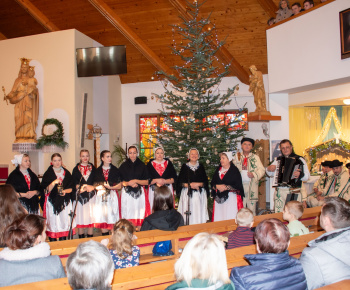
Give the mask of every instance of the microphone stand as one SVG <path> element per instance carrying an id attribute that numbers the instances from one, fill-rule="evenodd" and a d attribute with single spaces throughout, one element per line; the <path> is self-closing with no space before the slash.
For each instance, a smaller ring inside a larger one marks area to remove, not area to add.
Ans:
<path id="1" fill-rule="evenodd" d="M 81 181 L 83 177 L 84 176 L 82 176 L 79 182 L 79 186 L 76 192 L 76 202 L 74 206 L 74 210 L 71 210 L 69 214 L 71 220 L 70 225 L 69 231 L 68 240 L 72 240 L 73 238 L 73 222 L 76 215 L 76 212 L 78 201 L 79 203 L 78 198 L 80 194 L 81 186 L 82 186 Z"/>
<path id="2" fill-rule="evenodd" d="M 188 200 L 187 211 L 185 212 L 186 218 L 186 225 L 187 225 L 191 224 L 189 223 L 189 219 L 191 214 L 190 204 L 190 200 L 192 197 L 192 189 L 190 184 L 191 182 L 190 183 L 190 178 L 189 171 L 188 172 L 188 190 L 187 194 L 188 196 Z M 187 168 L 187 170 L 189 170 L 191 169 Z"/>

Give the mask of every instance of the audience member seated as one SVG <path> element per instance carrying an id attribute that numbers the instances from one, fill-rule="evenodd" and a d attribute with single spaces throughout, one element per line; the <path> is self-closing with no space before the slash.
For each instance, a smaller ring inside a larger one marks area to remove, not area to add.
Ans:
<path id="1" fill-rule="evenodd" d="M 177 230 L 179 226 L 184 226 L 184 221 L 182 215 L 178 211 L 174 209 L 174 202 L 173 195 L 171 191 L 166 185 L 160 187 L 156 186 L 154 194 L 153 213 L 149 216 L 144 219 L 141 229 L 141 231 L 152 230 L 157 229 L 167 231 L 173 231 Z"/>
<path id="2" fill-rule="evenodd" d="M 305 0 L 303 3 L 305 12 L 307 10 L 309 10 L 309 9 L 314 7 L 314 1 L 312 0 Z"/>
<path id="3" fill-rule="evenodd" d="M 3 237 L 6 227 L 10 225 L 14 221 L 22 216 L 27 214 L 27 212 L 21 204 L 18 198 L 17 194 L 12 186 L 13 185 L 6 184 L 4 185 L 0 185 L 0 247 L 5 247 L 4 237 Z"/>
<path id="4" fill-rule="evenodd" d="M 175 264 L 175 275 L 178 282 L 166 288 L 167 290 L 182 289 L 191 288 L 189 289 L 199 288 L 203 290 L 207 289 L 230 290 L 234 290 L 234 286 L 230 282 L 228 275 L 226 258 L 224 244 L 216 234 L 200 233 L 195 236 L 187 243 L 181 256 Z"/>
<path id="5" fill-rule="evenodd" d="M 251 265 L 247 266 L 233 268 L 230 277 L 234 284 L 236 290 L 247 289 L 278 289 L 303 290 L 307 289 L 306 279 L 300 262 L 296 258 L 290 257 L 287 250 L 290 240 L 290 234 L 287 227 L 280 221 L 276 219 L 267 219 L 258 224 L 254 235 L 258 254 L 251 254 L 243 256 L 248 260 Z"/>
<path id="6" fill-rule="evenodd" d="M 100 243 L 91 240 L 87 242 L 79 244 L 75 252 L 74 252 L 68 257 L 66 266 L 68 281 L 70 285 L 73 289 L 91 289 L 102 290 L 111 289 L 111 284 L 113 279 L 114 269 L 113 262 L 110 254 L 106 247 Z"/>
<path id="7" fill-rule="evenodd" d="M 291 237 L 296 236 L 304 235 L 305 234 L 309 234 L 309 229 L 305 227 L 303 223 L 301 223 L 298 219 L 303 215 L 304 209 L 303 205 L 301 202 L 297 201 L 290 201 L 285 205 L 283 213 L 283 219 L 289 222 L 287 226 L 289 230 L 290 234 Z"/>
<path id="8" fill-rule="evenodd" d="M 243 208 L 238 211 L 236 219 L 236 222 L 238 226 L 236 230 L 231 233 L 228 238 L 228 242 L 227 249 L 230 249 L 244 246 L 248 246 L 254 244 L 254 233 L 251 229 L 252 226 L 254 222 L 254 217 L 253 213 L 250 209 L 246 208 Z"/>
<path id="9" fill-rule="evenodd" d="M 294 16 L 300 13 L 301 12 L 305 11 L 305 10 L 301 8 L 301 6 L 299 2 L 296 2 L 292 4 L 291 9 L 293 14 L 291 15 Z"/>
<path id="10" fill-rule="evenodd" d="M 269 27 L 270 26 L 271 26 L 275 24 L 277 22 L 274 20 L 277 20 L 273 17 L 271 17 L 268 21 L 267 23 Z"/>
<path id="11" fill-rule="evenodd" d="M 276 13 L 276 20 L 275 22 L 277 23 L 292 16 L 292 11 L 290 8 L 289 1 L 287 0 L 280 0 L 279 5 L 279 9 Z"/>
<path id="12" fill-rule="evenodd" d="M 108 244 L 110 239 L 105 239 L 100 242 L 108 247 L 112 257 L 114 264 L 115 269 L 131 267 L 140 265 L 139 264 L 140 250 L 138 246 L 134 245 L 133 242 L 136 237 L 134 235 L 135 229 L 134 224 L 124 218 L 116 222 L 113 228 L 111 240 L 109 247 Z"/>
<path id="13" fill-rule="evenodd" d="M 313 289 L 317 288 L 350 278 L 350 204 L 344 199 L 337 197 L 327 197 L 321 211 L 320 222 L 321 227 L 327 232 L 315 240 L 308 242 L 309 247 L 303 250 L 300 260 L 303 267 L 307 279 L 308 289 Z"/>
<path id="14" fill-rule="evenodd" d="M 59 256 L 51 256 L 49 244 L 45 242 L 46 236 L 46 220 L 40 216 L 31 214 L 20 217 L 5 229 L 4 238 L 7 247 L 0 252 L 0 287 L 40 281 L 65 277 L 65 273 L 61 262 Z"/>

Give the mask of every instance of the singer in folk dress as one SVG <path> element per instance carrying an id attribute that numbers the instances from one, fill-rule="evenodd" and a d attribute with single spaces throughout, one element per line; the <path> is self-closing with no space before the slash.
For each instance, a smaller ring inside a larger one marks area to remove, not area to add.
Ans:
<path id="1" fill-rule="evenodd" d="M 208 215 L 207 204 L 208 182 L 208 178 L 203 165 L 198 162 L 200 157 L 199 152 L 196 148 L 190 149 L 188 154 L 189 162 L 183 164 L 181 169 L 179 175 L 177 183 L 177 195 L 180 196 L 178 211 L 182 214 L 185 221 L 186 221 L 186 215 L 185 213 L 188 209 L 188 200 L 190 197 L 190 210 L 191 214 L 189 218 L 189 224 L 195 224 L 206 223 L 209 218 Z"/>
<path id="2" fill-rule="evenodd" d="M 259 157 L 251 151 L 254 146 L 255 141 L 250 138 L 244 137 L 241 141 L 241 147 L 242 151 L 238 151 L 235 155 L 233 159 L 234 165 L 238 168 L 241 173 L 245 196 L 243 200 L 243 207 L 249 208 L 256 216 L 256 210 L 258 202 L 259 188 L 259 181 L 265 174 L 265 168 L 262 164 Z"/>
<path id="3" fill-rule="evenodd" d="M 30 169 L 31 163 L 29 156 L 26 154 L 22 154 L 18 155 L 15 155 L 14 159 L 10 161 L 17 167 L 11 172 L 5 184 L 11 184 L 14 188 L 17 193 L 19 200 L 24 208 L 26 209 L 29 214 L 40 214 L 39 207 L 40 182 L 36 174 Z"/>
<path id="4" fill-rule="evenodd" d="M 243 207 L 243 200 L 245 195 L 242 182 L 242 178 L 240 173 L 238 169 L 232 162 L 233 159 L 232 152 L 224 152 L 220 154 L 220 165 L 215 171 L 211 182 L 212 196 L 214 200 L 212 221 L 219 221 L 224 220 L 235 219 L 239 210 Z"/>
<path id="5" fill-rule="evenodd" d="M 107 150 L 103 150 L 100 155 L 101 161 L 101 165 L 97 168 L 95 180 L 95 186 L 97 193 L 95 198 L 94 209 L 94 227 L 102 229 L 102 235 L 108 235 L 110 230 L 112 230 L 114 225 L 120 218 L 120 202 L 118 190 L 122 189 L 121 188 L 121 175 L 119 169 L 112 164 L 112 159 L 111 152 Z"/>
<path id="6" fill-rule="evenodd" d="M 130 221 L 137 227 L 141 226 L 145 217 L 149 215 L 151 212 L 149 203 L 147 187 L 149 178 L 146 165 L 138 158 L 138 151 L 135 145 L 128 148 L 128 158 L 119 168 L 121 174 L 123 187 L 122 189 L 121 202 L 121 217 Z"/>
<path id="7" fill-rule="evenodd" d="M 94 214 L 93 210 L 95 200 L 94 199 L 95 193 L 94 188 L 94 184 L 96 172 L 96 169 L 93 164 L 89 162 L 90 160 L 90 155 L 88 150 L 84 149 L 80 151 L 80 162 L 74 168 L 72 174 L 76 190 L 79 190 L 80 186 L 80 193 L 78 196 L 76 214 L 75 219 L 78 230 L 79 238 L 85 238 L 84 229 L 87 228 L 87 237 L 93 237 L 93 214 Z"/>
<path id="8" fill-rule="evenodd" d="M 65 240 L 69 233 L 70 223 L 70 218 L 69 214 L 73 211 L 72 201 L 74 194 L 74 184 L 72 176 L 68 170 L 62 167 L 62 156 L 58 153 L 54 153 L 51 157 L 51 163 L 52 163 L 44 174 L 42 179 L 41 188 L 45 193 L 44 216 L 46 218 L 47 228 L 46 233 L 51 242 L 58 238 L 61 240 Z M 75 228 L 75 222 L 73 222 L 73 229 Z M 58 186 L 62 186 L 59 190 Z M 75 229 L 72 233 L 75 234 Z"/>
<path id="9" fill-rule="evenodd" d="M 150 160 L 147 165 L 148 172 L 149 176 L 149 181 L 150 181 L 148 194 L 149 198 L 150 208 L 153 209 L 154 193 L 155 187 L 160 187 L 164 185 L 168 187 L 171 191 L 173 195 L 174 201 L 175 206 L 174 190 L 173 186 L 176 182 L 177 176 L 175 169 L 172 163 L 168 158 L 164 158 L 165 152 L 162 147 L 157 147 L 154 151 L 155 158 Z"/>

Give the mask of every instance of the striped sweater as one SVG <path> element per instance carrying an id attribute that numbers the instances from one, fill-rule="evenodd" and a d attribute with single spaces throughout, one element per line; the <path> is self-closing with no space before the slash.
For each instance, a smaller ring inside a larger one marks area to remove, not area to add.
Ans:
<path id="1" fill-rule="evenodd" d="M 231 233 L 228 238 L 228 242 L 227 249 L 230 249 L 244 246 L 248 246 L 254 244 L 254 233 L 251 229 L 250 227 L 246 227 L 238 226 L 236 230 Z"/>

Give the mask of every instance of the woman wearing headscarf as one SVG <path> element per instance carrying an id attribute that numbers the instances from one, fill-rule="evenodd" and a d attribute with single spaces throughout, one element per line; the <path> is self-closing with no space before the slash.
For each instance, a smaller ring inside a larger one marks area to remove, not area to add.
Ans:
<path id="1" fill-rule="evenodd" d="M 149 176 L 149 189 L 148 193 L 150 206 L 151 210 L 153 209 L 154 191 L 156 187 L 160 187 L 164 185 L 170 189 L 173 194 L 174 190 L 173 186 L 176 182 L 177 176 L 175 169 L 172 163 L 168 158 L 164 158 L 165 152 L 162 147 L 157 147 L 154 151 L 155 158 L 150 160 L 147 165 L 148 172 Z"/>
<path id="2" fill-rule="evenodd" d="M 243 208 L 243 204 L 244 192 L 243 188 L 241 175 L 238 169 L 232 162 L 233 157 L 231 152 L 224 152 L 220 154 L 220 164 L 214 173 L 211 183 L 211 193 L 214 200 L 213 212 L 212 221 L 219 221 L 224 220 L 235 219 L 239 209 Z"/>
<path id="3" fill-rule="evenodd" d="M 121 204 L 121 217 L 130 221 L 136 226 L 139 227 L 142 225 L 144 218 L 150 214 L 150 208 L 148 196 L 148 193 L 145 187 L 148 185 L 148 174 L 146 165 L 138 158 L 138 151 L 135 145 L 128 148 L 128 159 L 119 167 L 123 188 L 122 187 Z"/>
<path id="4" fill-rule="evenodd" d="M 10 161 L 17 167 L 11 172 L 8 178 L 6 184 L 12 185 L 17 193 L 19 199 L 24 208 L 28 211 L 29 214 L 39 214 L 39 204 L 40 186 L 40 182 L 36 174 L 30 169 L 31 163 L 29 156 L 26 154 L 21 154 L 19 155 L 15 155 L 14 159 Z"/>
<path id="5" fill-rule="evenodd" d="M 177 194 L 180 198 L 178 210 L 183 216 L 186 222 L 186 213 L 188 210 L 188 204 L 190 204 L 190 208 L 189 209 L 191 213 L 189 216 L 189 224 L 195 224 L 206 223 L 208 219 L 207 202 L 208 182 L 208 178 L 203 165 L 198 162 L 200 156 L 199 152 L 196 148 L 192 148 L 189 150 L 188 157 L 189 161 L 182 165 L 179 175 L 177 183 Z M 191 201 L 188 203 L 188 199 Z"/>

